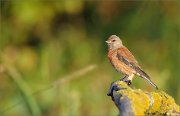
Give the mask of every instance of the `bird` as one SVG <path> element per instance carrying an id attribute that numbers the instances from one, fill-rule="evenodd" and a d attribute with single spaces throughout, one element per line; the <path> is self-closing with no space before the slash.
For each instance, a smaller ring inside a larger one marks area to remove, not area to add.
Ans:
<path id="1" fill-rule="evenodd" d="M 111 35 L 106 42 L 108 46 L 108 58 L 113 67 L 119 72 L 123 74 L 122 78 L 120 80 L 125 82 L 129 85 L 131 84 L 134 77 L 136 75 L 143 78 L 144 79 L 150 83 L 151 85 L 157 89 L 159 88 L 151 81 L 151 80 L 149 75 L 143 71 L 138 63 L 138 62 L 133 55 L 128 49 L 128 48 L 124 46 L 121 40 L 118 36 L 115 35 Z M 110 90 L 109 95 L 112 91 L 114 90 Z M 112 89 L 111 87 L 110 89 Z"/>

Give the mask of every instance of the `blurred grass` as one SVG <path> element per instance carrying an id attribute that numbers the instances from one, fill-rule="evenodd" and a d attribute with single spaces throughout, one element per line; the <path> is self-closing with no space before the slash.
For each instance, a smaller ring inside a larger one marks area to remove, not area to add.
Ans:
<path id="1" fill-rule="evenodd" d="M 14 107 L 4 112 L 1 110 L 2 115 L 13 116 L 25 115 L 26 116 L 32 115 L 28 110 L 29 105 L 22 100 L 22 95 L 7 74 L 7 70 L 4 66 L 6 62 L 21 74 L 23 81 L 30 89 L 24 91 L 23 93 L 33 93 L 52 84 L 57 80 L 61 80 L 65 75 L 69 75 L 73 72 L 93 64 L 99 66 L 91 72 L 80 76 L 52 89 L 41 91 L 36 95 L 32 96 L 33 101 L 29 100 L 36 105 L 31 108 L 39 111 L 42 116 L 67 115 L 115 115 L 119 112 L 106 94 L 111 82 L 118 79 L 122 76 L 114 70 L 107 59 L 107 46 L 104 41 L 112 34 L 120 36 L 124 43 L 136 57 L 142 67 L 151 77 L 158 87 L 174 97 L 177 103 L 180 104 L 180 87 L 179 82 L 180 70 L 180 40 L 179 42 L 180 34 L 180 3 L 178 0 L 168 1 L 83 1 L 79 0 L 75 2 L 74 0 L 58 1 L 21 1 L 16 0 L 12 1 L 0 1 L 1 8 L 0 19 L 0 49 L 5 57 L 3 61 L 0 57 L 0 110 L 10 106 Z M 140 78 L 134 78 L 133 86 L 150 91 L 154 89 Z M 22 101 L 17 106 L 18 101 Z M 16 76 L 12 73 L 11 77 Z"/>
<path id="2" fill-rule="evenodd" d="M 7 69 L 8 71 L 8 75 L 10 76 L 14 83 L 17 87 L 22 95 L 23 98 L 25 103 L 28 108 L 30 113 L 31 113 L 32 116 L 40 116 L 41 114 L 40 110 L 38 106 L 38 105 L 35 100 L 31 94 L 31 90 L 30 89 L 26 83 L 25 81 L 24 83 L 24 81 L 19 73 L 12 67 L 8 67 Z"/>

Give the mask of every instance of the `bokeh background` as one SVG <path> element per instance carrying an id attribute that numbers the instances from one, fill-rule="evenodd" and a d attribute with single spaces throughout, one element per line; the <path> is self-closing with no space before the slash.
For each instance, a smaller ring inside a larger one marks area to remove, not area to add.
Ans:
<path id="1" fill-rule="evenodd" d="M 180 104 L 180 40 L 180 3 L 178 0 L 152 1 L 95 1 L 72 0 L 50 1 L 37 1 L 1 0 L 0 5 L 1 10 L 0 21 L 0 98 L 0 115 L 9 116 L 48 116 L 85 115 L 89 116 L 96 115 L 117 115 L 118 111 L 110 97 L 106 96 L 108 90 L 111 82 L 119 79 L 122 75 L 116 72 L 112 67 L 107 58 L 107 46 L 105 41 L 110 35 L 115 34 L 121 37 L 124 43 L 136 57 L 142 67 L 151 77 L 161 90 L 163 90 L 175 98 L 176 103 Z M 153 87 L 141 78 L 135 78 L 133 81 L 133 86 L 148 91 L 155 91 Z"/>

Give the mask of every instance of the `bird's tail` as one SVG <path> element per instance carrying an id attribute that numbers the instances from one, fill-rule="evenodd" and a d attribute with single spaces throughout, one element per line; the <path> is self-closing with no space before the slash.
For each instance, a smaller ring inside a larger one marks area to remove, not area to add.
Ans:
<path id="1" fill-rule="evenodd" d="M 139 76 L 140 76 L 144 79 L 148 81 L 151 85 L 157 89 L 159 88 L 153 83 L 148 75 L 138 67 L 136 70 L 138 72 Z"/>

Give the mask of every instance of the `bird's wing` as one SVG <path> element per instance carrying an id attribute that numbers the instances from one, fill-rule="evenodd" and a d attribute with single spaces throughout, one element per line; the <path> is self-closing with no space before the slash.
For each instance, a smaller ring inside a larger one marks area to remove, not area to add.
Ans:
<path id="1" fill-rule="evenodd" d="M 146 80 L 153 86 L 157 89 L 159 88 L 151 81 L 149 76 L 142 70 L 138 64 L 137 60 L 136 60 L 130 51 L 125 47 L 122 47 L 118 49 L 117 54 L 118 59 L 125 63 L 127 65 L 135 70 L 137 74 Z"/>
<path id="2" fill-rule="evenodd" d="M 127 65 L 131 67 L 133 66 L 140 67 L 138 64 L 137 60 L 135 58 L 129 50 L 125 47 L 122 47 L 117 50 L 117 55 L 118 59 L 122 61 Z"/>

